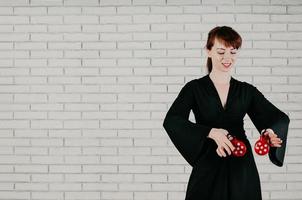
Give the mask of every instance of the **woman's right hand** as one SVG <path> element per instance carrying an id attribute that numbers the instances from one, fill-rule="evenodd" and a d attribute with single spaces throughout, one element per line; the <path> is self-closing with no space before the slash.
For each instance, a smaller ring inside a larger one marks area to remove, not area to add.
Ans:
<path id="1" fill-rule="evenodd" d="M 222 157 L 222 156 L 225 157 L 227 156 L 224 150 L 226 150 L 229 155 L 231 155 L 231 150 L 232 152 L 235 148 L 231 142 L 227 137 L 228 131 L 224 129 L 220 128 L 212 128 L 208 136 L 209 138 L 213 139 L 216 143 L 218 147 L 217 147 L 216 151 L 219 156 Z"/>

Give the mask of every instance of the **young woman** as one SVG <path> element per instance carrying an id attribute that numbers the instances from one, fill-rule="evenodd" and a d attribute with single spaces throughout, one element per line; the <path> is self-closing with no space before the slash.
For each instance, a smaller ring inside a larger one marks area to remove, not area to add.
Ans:
<path id="1" fill-rule="evenodd" d="M 245 133 L 243 119 L 246 114 L 250 117 L 258 132 L 267 136 L 271 146 L 268 153 L 270 161 L 277 166 L 283 166 L 289 121 L 289 117 L 270 102 L 263 95 L 256 87 L 249 83 L 237 80 L 231 76 L 230 70 L 234 66 L 237 54 L 242 42 L 240 35 L 230 27 L 224 26 L 217 26 L 209 32 L 206 47 L 208 57 L 207 66 L 209 74 L 197 79 L 193 79 L 184 85 L 169 109 L 164 120 L 163 125 L 171 140 L 180 153 L 193 168 L 187 185 L 186 200 L 262 200 L 260 181 L 251 146 Z M 246 145 L 246 153 L 242 157 L 237 157 L 232 154 L 235 148 L 228 135 L 235 137 Z M 189 121 L 190 109 L 194 114 L 196 123 Z"/>

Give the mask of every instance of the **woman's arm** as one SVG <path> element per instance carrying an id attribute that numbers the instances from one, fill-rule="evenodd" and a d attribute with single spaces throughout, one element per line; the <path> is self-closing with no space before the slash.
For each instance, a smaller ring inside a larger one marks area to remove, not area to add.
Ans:
<path id="1" fill-rule="evenodd" d="M 250 85 L 251 87 L 250 92 L 252 93 L 249 107 L 247 113 L 260 134 L 263 129 L 271 129 L 282 141 L 281 147 L 273 147 L 270 149 L 269 156 L 271 162 L 280 167 L 283 165 L 286 148 L 287 136 L 288 132 L 288 128 L 290 120 L 288 116 L 280 110 L 264 97 L 264 95 L 254 86 Z"/>
<path id="2" fill-rule="evenodd" d="M 167 113 L 163 122 L 163 126 L 171 140 L 175 146 L 188 163 L 193 167 L 198 159 L 200 153 L 206 140 L 211 128 L 207 126 L 189 121 L 189 117 L 190 111 L 194 105 L 195 102 L 193 90 L 194 86 L 194 79 L 183 86 L 178 95 L 172 104 Z"/>

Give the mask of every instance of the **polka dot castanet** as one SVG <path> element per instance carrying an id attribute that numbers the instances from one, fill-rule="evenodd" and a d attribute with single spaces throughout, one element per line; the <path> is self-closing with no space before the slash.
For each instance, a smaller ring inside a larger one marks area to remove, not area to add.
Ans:
<path id="1" fill-rule="evenodd" d="M 266 155 L 269 151 L 270 149 L 269 136 L 265 136 L 264 134 L 265 130 L 260 136 L 260 137 L 256 142 L 254 146 L 254 149 L 257 154 L 263 156 L 261 155 Z"/>
<path id="2" fill-rule="evenodd" d="M 247 148 L 246 147 L 245 143 L 234 136 L 233 136 L 230 134 L 227 135 L 228 138 L 231 142 L 235 148 L 232 152 L 232 155 L 236 157 L 241 157 L 245 155 L 246 153 Z"/>

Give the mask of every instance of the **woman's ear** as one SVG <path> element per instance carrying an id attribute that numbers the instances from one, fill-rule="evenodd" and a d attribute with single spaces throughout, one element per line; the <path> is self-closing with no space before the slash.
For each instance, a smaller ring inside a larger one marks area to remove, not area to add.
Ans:
<path id="1" fill-rule="evenodd" d="M 209 50 L 205 47 L 204 49 L 207 55 L 207 57 L 211 57 L 211 53 L 210 50 Z"/>

